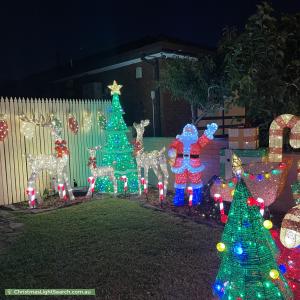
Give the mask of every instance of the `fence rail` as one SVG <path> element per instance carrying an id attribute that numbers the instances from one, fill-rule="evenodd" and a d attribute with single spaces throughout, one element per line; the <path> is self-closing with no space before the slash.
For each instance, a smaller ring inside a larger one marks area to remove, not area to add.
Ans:
<path id="1" fill-rule="evenodd" d="M 26 155 L 31 154 L 35 155 L 42 154 L 49 154 L 54 153 L 54 140 L 51 138 L 50 129 L 37 126 L 35 126 L 35 136 L 31 139 L 26 139 L 20 131 L 21 125 L 21 121 L 19 117 L 22 113 L 29 115 L 33 112 L 37 115 L 42 115 L 46 116 L 52 113 L 62 122 L 63 130 L 62 136 L 67 142 L 70 151 L 69 170 L 70 180 L 72 184 L 74 178 L 79 186 L 87 186 L 86 180 L 89 175 L 87 164 L 89 155 L 87 149 L 89 147 L 98 145 L 104 143 L 104 132 L 100 128 L 97 122 L 97 111 L 102 111 L 107 118 L 111 102 L 107 100 L 49 99 L 7 98 L 0 97 L 0 114 L 6 114 L 9 130 L 7 138 L 2 142 L 0 142 L 0 204 L 7 205 L 25 200 L 25 191 L 30 173 L 26 160 Z M 44 171 L 39 177 L 37 181 L 37 188 L 42 195 L 45 188 L 50 188 L 50 176 Z M 79 124 L 79 131 L 76 136 L 68 129 L 68 116 L 71 112 L 76 118 Z M 90 112 L 92 115 L 92 126 L 90 132 L 83 132 L 83 112 Z"/>

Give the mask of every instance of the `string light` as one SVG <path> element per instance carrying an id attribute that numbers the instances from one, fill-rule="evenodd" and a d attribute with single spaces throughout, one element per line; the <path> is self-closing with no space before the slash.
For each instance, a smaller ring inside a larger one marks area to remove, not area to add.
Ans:
<path id="1" fill-rule="evenodd" d="M 88 179 L 89 184 L 90 184 L 86 197 L 89 198 L 91 197 L 95 189 L 95 183 L 98 177 L 99 178 L 104 178 L 108 177 L 111 181 L 113 184 L 113 191 L 115 196 L 117 192 L 117 181 L 115 177 L 115 172 L 114 167 L 114 163 L 113 166 L 97 166 L 96 161 L 96 151 L 102 147 L 98 146 L 97 146 L 93 148 L 88 148 L 89 156 L 90 154 L 89 159 L 88 166 L 92 175 Z"/>
<path id="2" fill-rule="evenodd" d="M 21 119 L 21 126 L 20 130 L 23 135 L 24 135 L 26 139 L 32 139 L 34 137 L 35 133 L 35 124 L 34 124 L 30 122 L 22 121 Z"/>
<path id="3" fill-rule="evenodd" d="M 84 132 L 88 133 L 91 129 L 92 125 L 92 114 L 90 112 L 84 111 L 83 114 L 83 128 Z"/>
<path id="4" fill-rule="evenodd" d="M 106 136 L 106 143 L 102 151 L 102 160 L 101 165 L 106 166 L 112 166 L 115 162 L 115 176 L 117 179 L 117 190 L 119 193 L 123 193 L 124 184 L 119 178 L 124 175 L 128 178 L 128 193 L 137 193 L 139 184 L 137 174 L 136 162 L 133 156 L 133 148 L 129 142 L 126 134 L 128 130 L 122 115 L 124 113 L 119 100 L 120 90 L 122 86 L 117 84 L 114 80 L 114 84 L 110 86 L 112 97 L 111 113 L 107 122 L 105 130 Z M 113 192 L 113 186 L 108 177 L 97 179 L 95 186 L 96 190 L 106 192 Z"/>
<path id="5" fill-rule="evenodd" d="M 8 134 L 8 127 L 7 118 L 6 114 L 0 114 L 0 141 L 4 141 Z"/>

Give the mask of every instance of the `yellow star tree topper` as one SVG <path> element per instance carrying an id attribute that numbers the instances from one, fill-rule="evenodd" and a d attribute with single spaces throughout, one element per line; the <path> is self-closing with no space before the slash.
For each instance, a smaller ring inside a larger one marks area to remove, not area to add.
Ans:
<path id="1" fill-rule="evenodd" d="M 112 95 L 116 94 L 121 95 L 120 89 L 122 88 L 122 85 L 118 85 L 116 81 L 117 80 L 114 80 L 112 85 L 108 85 L 108 87 L 111 91 L 111 95 Z"/>
<path id="2" fill-rule="evenodd" d="M 237 176 L 242 175 L 242 174 L 244 171 L 242 166 L 242 162 L 240 158 L 234 153 L 233 153 L 231 158 L 232 166 L 232 170 L 235 176 Z"/>

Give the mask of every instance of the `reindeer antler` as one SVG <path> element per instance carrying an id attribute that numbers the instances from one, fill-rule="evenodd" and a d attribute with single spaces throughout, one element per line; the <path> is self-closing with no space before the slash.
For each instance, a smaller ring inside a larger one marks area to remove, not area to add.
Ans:
<path id="1" fill-rule="evenodd" d="M 45 117 L 43 116 L 45 115 L 40 115 L 38 118 L 34 113 L 30 114 L 33 116 L 31 117 L 29 117 L 23 113 L 20 115 L 19 116 L 20 120 L 24 121 L 25 122 L 31 123 L 37 126 L 48 127 L 52 126 L 51 125 L 52 115 Z"/>

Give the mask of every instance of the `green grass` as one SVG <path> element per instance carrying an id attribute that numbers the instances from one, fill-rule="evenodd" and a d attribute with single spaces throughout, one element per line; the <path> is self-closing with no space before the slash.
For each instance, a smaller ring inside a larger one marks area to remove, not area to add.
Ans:
<path id="1" fill-rule="evenodd" d="M 37 215 L 22 215 L 17 217 L 25 224 L 25 231 L 13 245 L 0 258 L 0 278 L 1 294 L 4 288 L 96 288 L 96 299 L 166 299 L 211 299 L 211 288 L 219 263 L 215 249 L 215 245 L 220 237 L 221 230 L 197 224 L 159 212 L 143 208 L 136 202 L 120 199 L 107 198 L 103 200 L 97 200 L 71 207 Z M 54 299 L 74 299 L 70 297 L 58 297 Z M 95 299 L 90 297 L 82 297 L 82 299 Z M 38 299 L 50 299 L 46 297 L 39 297 Z M 30 297 L 27 299 L 37 299 L 36 297 Z"/>

